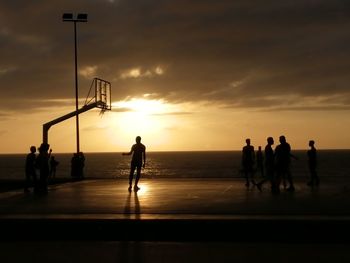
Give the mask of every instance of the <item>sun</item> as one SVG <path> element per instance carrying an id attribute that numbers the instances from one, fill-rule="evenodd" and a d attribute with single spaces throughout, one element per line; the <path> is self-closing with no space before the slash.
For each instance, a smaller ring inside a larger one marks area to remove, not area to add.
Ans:
<path id="1" fill-rule="evenodd" d="M 125 109 L 131 111 L 129 112 L 137 113 L 137 115 L 146 116 L 146 115 L 159 114 L 166 113 L 167 111 L 167 104 L 162 100 L 152 100 L 144 99 L 132 98 L 131 100 L 127 100 L 116 102 L 115 101 L 112 105 L 113 107 Z"/>
<path id="2" fill-rule="evenodd" d="M 112 103 L 112 107 L 115 111 L 109 125 L 113 131 L 113 140 L 117 144 L 121 144 L 121 141 L 128 141 L 132 137 L 139 135 L 143 137 L 147 137 L 148 139 L 160 137 L 160 134 L 164 135 L 163 133 L 165 128 L 169 123 L 169 118 L 165 115 L 171 110 L 171 106 L 162 100 L 151 100 L 143 98 L 132 98 L 134 99 L 125 100 Z M 118 133 L 118 137 L 114 136 Z"/>

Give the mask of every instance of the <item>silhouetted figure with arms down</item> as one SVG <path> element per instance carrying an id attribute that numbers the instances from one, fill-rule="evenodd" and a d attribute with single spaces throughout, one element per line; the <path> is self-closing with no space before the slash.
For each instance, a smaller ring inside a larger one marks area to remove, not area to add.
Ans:
<path id="1" fill-rule="evenodd" d="M 263 153 L 260 145 L 257 152 L 256 153 L 257 172 L 258 171 L 259 171 L 261 175 L 261 177 L 264 177 L 264 158 Z"/>
<path id="2" fill-rule="evenodd" d="M 36 148 L 35 146 L 31 146 L 30 149 L 30 153 L 27 155 L 25 165 L 25 174 L 26 178 L 24 191 L 27 192 L 29 192 L 29 188 L 32 187 L 36 188 L 37 181 L 36 172 L 36 166 L 35 161 L 36 163 L 36 157 L 35 152 L 36 154 Z"/>
<path id="3" fill-rule="evenodd" d="M 319 184 L 319 178 L 316 170 L 317 166 L 317 154 L 316 149 L 314 146 L 315 142 L 314 140 L 310 140 L 309 143 L 310 148 L 307 152 L 308 160 L 308 165 L 310 173 L 310 181 L 306 184 L 309 186 L 314 186 L 314 185 L 318 186 Z"/>
<path id="4" fill-rule="evenodd" d="M 85 160 L 85 156 L 83 152 L 79 152 L 78 157 L 79 160 L 78 164 L 79 168 L 78 166 L 79 170 L 79 178 L 82 179 L 84 178 L 84 174 Z"/>
<path id="5" fill-rule="evenodd" d="M 267 140 L 267 144 L 264 151 L 265 157 L 265 163 L 264 161 L 265 167 L 265 171 L 266 177 L 263 179 L 258 183 L 257 182 L 257 187 L 261 192 L 262 190 L 262 186 L 265 182 L 270 181 L 271 190 L 273 193 L 276 192 L 276 188 L 274 180 L 275 160 L 274 152 L 272 148 L 273 143 L 274 145 L 274 140 L 272 137 L 268 137 Z"/>
<path id="6" fill-rule="evenodd" d="M 122 153 L 122 155 L 132 155 L 131 165 L 129 179 L 129 186 L 128 190 L 131 191 L 132 187 L 132 183 L 135 170 L 136 168 L 137 172 L 134 187 L 134 191 L 138 191 L 140 189 L 138 186 L 138 182 L 140 178 L 141 172 L 141 167 L 145 168 L 146 158 L 146 147 L 141 142 L 141 137 L 137 135 L 136 140 L 136 144 L 134 144 L 131 148 L 130 152 L 126 153 Z"/>
<path id="7" fill-rule="evenodd" d="M 77 153 L 74 153 L 72 158 L 71 159 L 71 177 L 76 178 L 78 177 L 79 171 L 78 173 L 79 169 L 79 158 Z"/>
<path id="8" fill-rule="evenodd" d="M 289 187 L 285 190 L 292 192 L 296 191 L 295 190 L 293 182 L 291 173 L 290 171 L 291 157 L 298 159 L 293 155 L 291 153 L 291 148 L 289 144 L 286 140 L 285 136 L 280 136 L 279 140 L 280 144 L 276 147 L 275 151 L 276 171 L 276 187 L 277 187 L 276 191 L 278 192 L 281 179 L 286 178 L 289 184 Z"/>
<path id="9" fill-rule="evenodd" d="M 51 156 L 50 161 L 50 178 L 53 177 L 51 178 L 55 178 L 56 174 L 56 169 L 59 163 L 60 162 L 56 161 L 54 156 Z"/>
<path id="10" fill-rule="evenodd" d="M 41 193 L 46 194 L 48 191 L 47 186 L 47 182 L 49 175 L 49 163 L 50 157 L 52 150 L 50 149 L 49 153 L 48 151 L 50 146 L 46 143 L 42 143 L 40 147 L 39 148 L 39 155 L 38 155 L 36 160 L 36 164 L 40 171 L 40 176 L 38 186 L 37 193 Z"/>
<path id="11" fill-rule="evenodd" d="M 84 178 L 84 172 L 85 160 L 85 156 L 82 151 L 78 153 L 74 153 L 72 158 L 71 161 L 71 177 L 73 177 L 75 179 L 79 179 L 79 180 Z"/>
<path id="12" fill-rule="evenodd" d="M 251 181 L 254 185 L 254 183 L 253 179 L 254 171 L 255 153 L 254 148 L 251 144 L 251 143 L 250 139 L 246 139 L 246 146 L 243 147 L 242 154 L 242 164 L 244 175 L 246 179 L 246 186 L 248 189 Z"/>

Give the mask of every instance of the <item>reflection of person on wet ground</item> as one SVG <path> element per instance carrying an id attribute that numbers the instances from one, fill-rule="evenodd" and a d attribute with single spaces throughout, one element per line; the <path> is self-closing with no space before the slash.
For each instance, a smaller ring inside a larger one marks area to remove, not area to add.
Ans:
<path id="1" fill-rule="evenodd" d="M 35 162 L 36 160 L 36 148 L 35 146 L 31 146 L 30 149 L 30 153 L 27 155 L 25 165 L 25 174 L 26 178 L 24 191 L 27 192 L 29 192 L 29 188 L 32 187 L 34 187 L 35 188 L 37 183 L 36 170 Z"/>
<path id="2" fill-rule="evenodd" d="M 298 159 L 293 155 L 291 153 L 291 149 L 290 145 L 286 141 L 286 140 L 285 136 L 280 136 L 279 140 L 280 144 L 276 147 L 275 151 L 276 171 L 276 181 L 275 181 L 277 189 L 276 188 L 277 192 L 279 191 L 279 187 L 281 182 L 281 179 L 286 178 L 289 184 L 289 186 L 286 190 L 291 192 L 295 191 L 294 185 L 293 183 L 291 171 L 290 172 L 291 157 Z"/>
<path id="3" fill-rule="evenodd" d="M 134 144 L 131 148 L 130 152 L 126 153 L 122 153 L 122 155 L 132 155 L 131 165 L 129 177 L 129 186 L 128 190 L 131 191 L 132 187 L 132 183 L 135 170 L 136 168 L 136 175 L 134 187 L 134 191 L 138 191 L 140 188 L 139 189 L 138 184 L 141 174 L 141 167 L 145 168 L 146 158 L 146 147 L 141 142 L 141 137 L 137 135 L 136 140 L 136 144 Z"/>
<path id="4" fill-rule="evenodd" d="M 319 184 L 319 178 L 317 174 L 316 167 L 317 169 L 317 154 L 316 149 L 314 146 L 315 142 L 312 140 L 310 140 L 309 143 L 310 148 L 307 152 L 308 160 L 308 165 L 310 173 L 310 181 L 306 184 L 309 186 L 318 186 Z"/>
<path id="5" fill-rule="evenodd" d="M 251 145 L 249 144 L 251 143 L 250 139 L 246 139 L 246 146 L 243 147 L 242 154 L 242 164 L 244 175 L 246 179 L 246 184 L 245 184 L 248 189 L 249 186 L 251 181 L 254 184 L 253 178 L 254 174 L 254 170 L 255 154 L 254 147 Z"/>
<path id="6" fill-rule="evenodd" d="M 47 182 L 49 175 L 49 161 L 52 150 L 50 148 L 50 150 L 49 154 L 48 151 L 50 146 L 46 143 L 42 143 L 40 147 L 39 148 L 39 154 L 37 157 L 36 162 L 36 166 L 39 168 L 40 172 L 40 177 L 39 179 L 37 193 L 48 193 Z"/>
<path id="7" fill-rule="evenodd" d="M 262 185 L 266 182 L 270 181 L 271 191 L 275 193 L 276 188 L 274 182 L 274 177 L 275 161 L 274 150 L 273 152 L 272 146 L 274 143 L 274 141 L 272 137 L 268 137 L 267 140 L 267 144 L 264 151 L 265 155 L 265 167 L 266 177 L 259 182 L 257 183 L 257 187 L 261 192 L 262 190 Z"/>
<path id="8" fill-rule="evenodd" d="M 264 177 L 264 158 L 263 153 L 260 145 L 258 148 L 258 151 L 256 153 L 256 158 L 257 168 L 256 166 L 257 171 L 259 171 L 261 175 L 261 177 Z"/>
<path id="9" fill-rule="evenodd" d="M 51 156 L 50 161 L 50 178 L 55 178 L 56 174 L 56 167 L 58 166 L 59 162 L 55 160 L 55 157 L 53 156 Z"/>

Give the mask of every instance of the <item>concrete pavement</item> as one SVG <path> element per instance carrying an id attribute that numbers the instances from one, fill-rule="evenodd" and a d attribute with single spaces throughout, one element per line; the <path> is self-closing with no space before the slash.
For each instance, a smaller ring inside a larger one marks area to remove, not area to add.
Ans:
<path id="1" fill-rule="evenodd" d="M 140 183 L 141 191 L 128 193 L 127 188 L 127 180 L 88 180 L 51 186 L 48 195 L 38 196 L 17 191 L 0 193 L 0 262 L 102 262 L 213 262 L 217 261 L 224 262 L 349 262 L 350 236 L 349 218 L 350 186 L 346 178 L 341 180 L 323 180 L 319 189 L 310 189 L 302 182 L 296 182 L 296 193 L 283 192 L 279 195 L 272 195 L 266 187 L 262 193 L 255 189 L 246 190 L 241 179 L 143 179 Z"/>

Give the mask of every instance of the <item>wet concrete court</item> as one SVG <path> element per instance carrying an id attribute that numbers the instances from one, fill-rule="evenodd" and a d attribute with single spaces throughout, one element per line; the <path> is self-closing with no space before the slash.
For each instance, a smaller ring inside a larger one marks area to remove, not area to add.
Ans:
<path id="1" fill-rule="evenodd" d="M 127 180 L 88 180 L 52 186 L 47 196 L 37 196 L 19 191 L 13 191 L 0 194 L 0 226 L 2 245 L 2 253 L 18 249 L 24 252 L 32 246 L 38 246 L 46 251 L 47 256 L 57 253 L 59 248 L 73 259 L 79 254 L 89 263 L 95 255 L 93 251 L 83 252 L 87 248 L 93 246 L 97 254 L 102 253 L 113 262 L 124 262 L 120 257 L 133 258 L 137 253 L 139 257 L 132 262 L 200 262 L 211 262 L 215 259 L 230 263 L 234 259 L 244 262 L 258 261 L 263 258 L 272 262 L 291 262 L 297 260 L 299 255 L 307 258 L 310 253 L 321 256 L 320 262 L 328 262 L 323 260 L 338 257 L 349 261 L 350 235 L 349 219 L 350 195 L 350 182 L 344 178 L 336 181 L 323 180 L 322 185 L 317 189 L 311 189 L 302 182 L 296 182 L 296 191 L 292 193 L 282 191 L 280 195 L 272 195 L 266 186 L 262 193 L 255 189 L 246 190 L 243 181 L 238 179 L 143 179 L 140 183 L 141 189 L 136 193 L 127 191 Z M 273 246 L 280 250 L 272 254 L 265 251 Z M 291 248 L 296 252 L 285 260 L 285 255 Z M 258 254 L 247 256 L 247 247 Z M 56 258 L 68 260 L 62 254 Z M 75 245 L 76 249 L 71 251 L 71 245 Z M 188 252 L 188 257 L 180 255 Z M 109 246 L 115 249 L 106 250 Z"/>
<path id="2" fill-rule="evenodd" d="M 265 218 L 317 218 L 321 219 L 332 218 L 348 218 L 350 214 L 350 181 L 345 180 L 333 182 L 325 182 L 318 188 L 311 189 L 302 182 L 296 182 L 296 191 L 292 193 L 283 191 L 278 195 L 271 195 L 267 184 L 261 193 L 255 188 L 247 190 L 242 180 L 236 179 L 143 179 L 139 185 L 141 189 L 137 192 L 127 192 L 127 180 L 121 179 L 117 180 L 99 179 L 97 180 L 87 180 L 62 184 L 50 187 L 49 195 L 37 196 L 31 193 L 25 194 L 20 190 L 0 193 L 0 218 L 34 218 L 109 219 L 209 219 Z"/>

